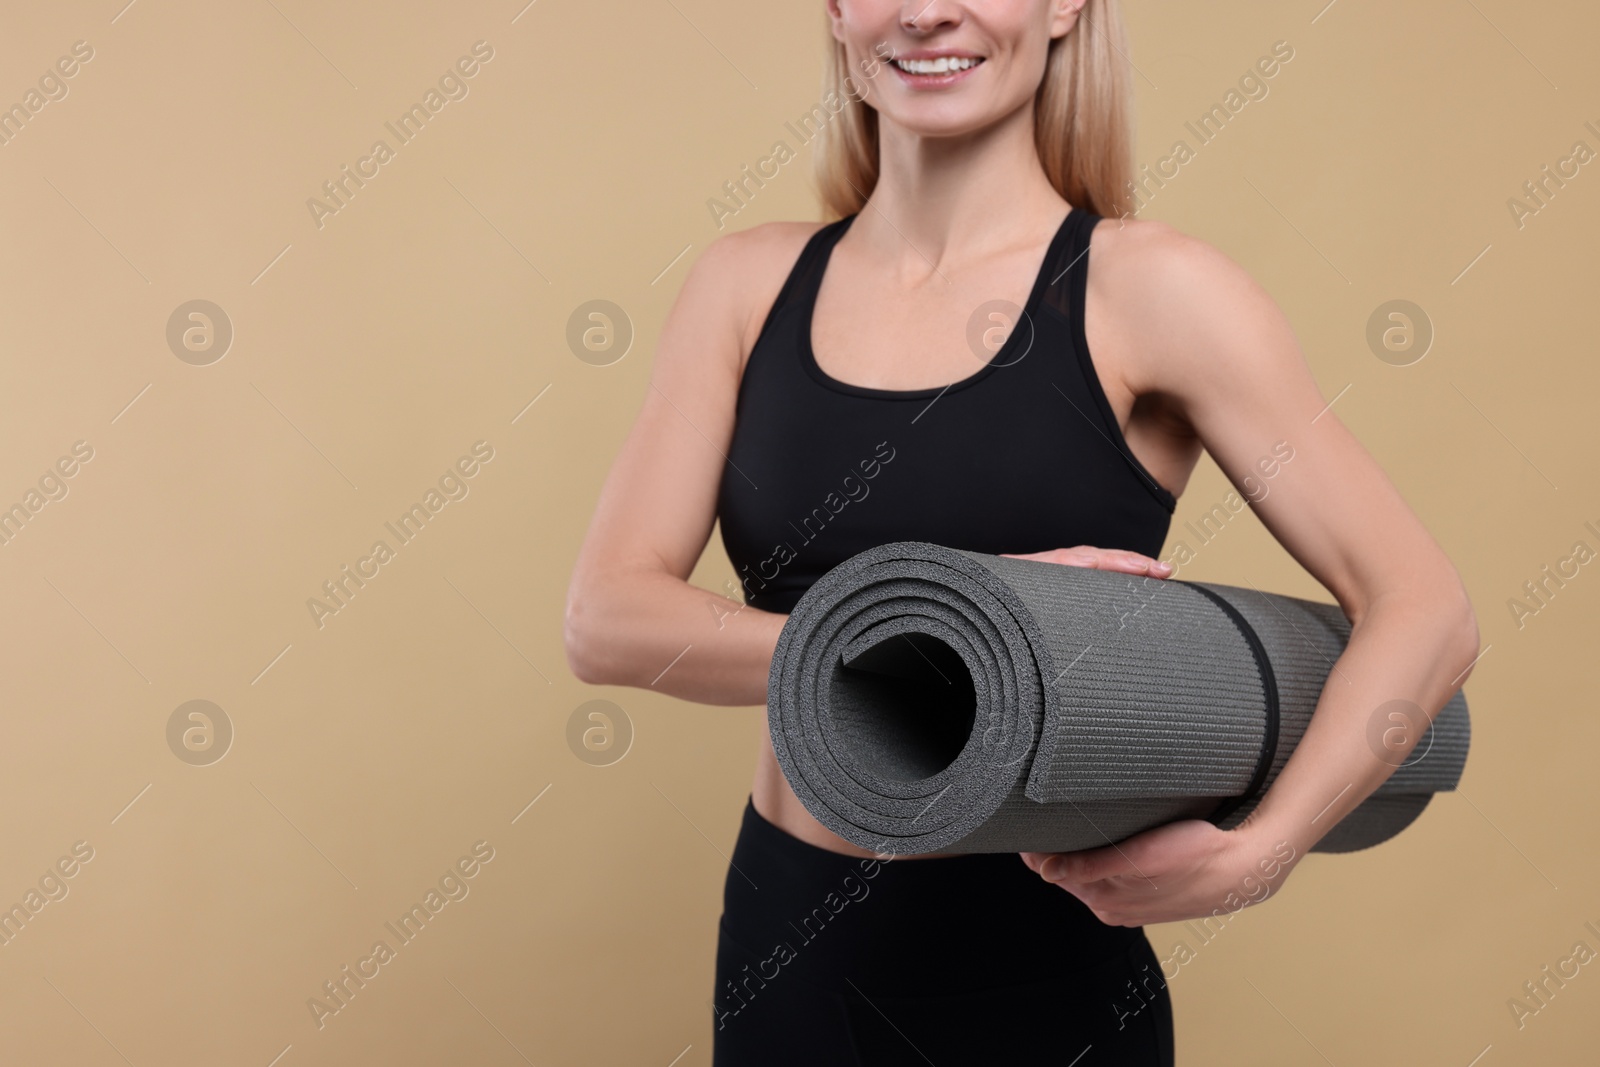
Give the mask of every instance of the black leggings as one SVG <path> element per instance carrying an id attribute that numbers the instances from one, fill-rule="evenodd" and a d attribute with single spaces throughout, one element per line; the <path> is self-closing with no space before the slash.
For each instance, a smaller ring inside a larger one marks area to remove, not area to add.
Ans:
<path id="1" fill-rule="evenodd" d="M 767 821 L 747 803 L 725 886 L 718 942 L 713 1014 L 715 1067 L 849 1065 L 1059 1064 L 1065 1067 L 1171 1067 L 1174 1058 L 1171 1003 L 1159 962 L 1141 928 L 1107 927 L 1075 897 L 1033 874 L 1016 854 L 986 854 L 924 859 L 857 859 L 805 843 Z"/>

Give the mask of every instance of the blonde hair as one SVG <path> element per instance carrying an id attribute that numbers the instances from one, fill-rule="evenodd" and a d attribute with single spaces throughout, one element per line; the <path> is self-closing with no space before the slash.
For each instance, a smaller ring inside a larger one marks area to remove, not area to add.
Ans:
<path id="1" fill-rule="evenodd" d="M 1117 0 L 1087 0 L 1072 31 L 1050 42 L 1043 78 L 1034 101 L 1035 146 L 1051 186 L 1072 206 L 1105 217 L 1131 214 L 1132 144 L 1131 92 L 1126 79 L 1126 32 Z M 823 81 L 824 93 L 832 92 L 847 102 L 841 111 L 820 129 L 813 165 L 825 222 L 861 211 L 879 176 L 877 111 L 860 101 L 859 78 L 850 76 L 844 45 L 829 33 Z"/>

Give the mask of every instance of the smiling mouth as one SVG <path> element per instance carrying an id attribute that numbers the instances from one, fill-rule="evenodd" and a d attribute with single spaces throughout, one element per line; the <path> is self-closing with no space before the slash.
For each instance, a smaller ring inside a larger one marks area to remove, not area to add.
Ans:
<path id="1" fill-rule="evenodd" d="M 961 73 L 977 66 L 984 62 L 983 57 L 960 57 L 945 56 L 932 59 L 892 59 L 893 65 L 903 73 L 915 76 L 941 76 Z"/>

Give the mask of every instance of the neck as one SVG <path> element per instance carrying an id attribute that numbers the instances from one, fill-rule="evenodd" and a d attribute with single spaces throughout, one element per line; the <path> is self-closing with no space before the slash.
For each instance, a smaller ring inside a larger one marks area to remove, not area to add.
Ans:
<path id="1" fill-rule="evenodd" d="M 1048 180 L 1034 145 L 1032 100 L 984 130 L 955 137 L 924 137 L 879 116 L 879 175 L 876 186 L 851 229 L 852 235 L 905 262 L 909 271 L 926 272 L 952 266 L 1021 244 L 1037 244 L 1042 231 L 1048 237 L 1069 207 Z"/>

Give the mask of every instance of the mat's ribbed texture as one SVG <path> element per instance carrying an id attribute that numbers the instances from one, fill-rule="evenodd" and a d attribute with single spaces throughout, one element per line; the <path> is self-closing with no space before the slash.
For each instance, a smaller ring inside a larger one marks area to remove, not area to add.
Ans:
<path id="1" fill-rule="evenodd" d="M 859 846 L 900 854 L 924 852 L 1070 851 L 1102 845 L 1175 819 L 1215 817 L 1224 828 L 1242 821 L 1297 746 L 1351 627 L 1337 606 L 1212 583 L 1156 579 L 951 549 L 919 542 L 895 542 L 858 554 L 815 581 L 794 607 L 778 641 L 769 678 L 769 725 L 778 761 L 802 802 L 825 826 Z M 1345 852 L 1383 842 L 1414 821 L 1436 791 L 1453 789 L 1464 766 L 1470 733 L 1465 698 L 1457 692 L 1403 766 L 1313 849 Z M 1268 749 L 1270 706 L 1278 709 L 1276 745 Z"/>

